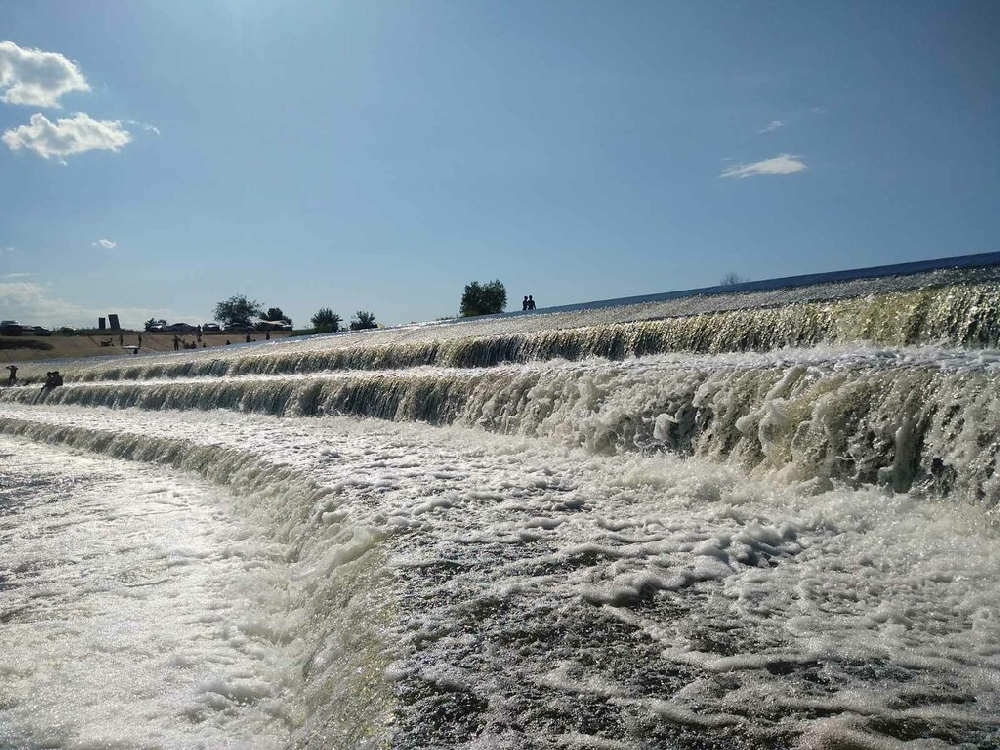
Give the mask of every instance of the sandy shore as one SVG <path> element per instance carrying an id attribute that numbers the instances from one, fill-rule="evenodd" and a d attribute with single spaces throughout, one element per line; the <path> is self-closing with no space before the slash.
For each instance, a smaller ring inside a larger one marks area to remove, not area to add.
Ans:
<path id="1" fill-rule="evenodd" d="M 57 334 L 41 337 L 0 337 L 0 341 L 24 344 L 33 341 L 51 344 L 53 348 L 43 350 L 24 347 L 0 349 L 0 362 L 6 364 L 11 363 L 32 362 L 53 359 L 98 356 L 131 356 L 133 350 L 125 347 L 137 346 L 141 335 L 141 352 L 172 351 L 174 334 L 123 332 L 120 339 L 119 334 L 87 335 L 65 335 Z M 204 345 L 208 348 L 226 345 L 227 340 L 234 344 L 245 342 L 246 333 L 219 333 L 215 334 L 203 334 L 201 343 L 196 342 L 199 349 Z M 182 341 L 181 346 L 195 341 L 194 334 L 178 335 Z M 271 332 L 271 339 L 287 337 L 288 332 Z M 254 332 L 250 337 L 259 341 L 264 340 L 266 334 Z M 111 343 L 107 347 L 102 342 Z"/>

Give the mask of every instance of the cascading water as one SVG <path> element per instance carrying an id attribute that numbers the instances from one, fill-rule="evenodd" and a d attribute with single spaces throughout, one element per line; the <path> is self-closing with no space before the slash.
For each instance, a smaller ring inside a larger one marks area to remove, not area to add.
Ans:
<path id="1" fill-rule="evenodd" d="M 996 394 L 1000 305 L 993 269 L 958 271 L 566 311 L 112 360 L 59 363 L 67 385 L 48 392 L 27 384 L 0 392 L 0 535 L 0 747 L 938 748 L 993 748 L 1000 742 L 1000 537 L 997 532 L 1000 401 Z M 51 363 L 20 371 L 29 381 Z"/>

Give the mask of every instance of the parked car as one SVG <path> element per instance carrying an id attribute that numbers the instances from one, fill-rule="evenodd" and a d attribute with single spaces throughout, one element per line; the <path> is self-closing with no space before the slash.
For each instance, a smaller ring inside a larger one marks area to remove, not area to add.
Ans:
<path id="1" fill-rule="evenodd" d="M 186 323 L 175 323 L 168 325 L 163 329 L 165 332 L 184 333 L 195 332 L 196 327 Z"/>
<path id="2" fill-rule="evenodd" d="M 31 334 L 39 336 L 49 336 L 53 334 L 51 330 L 41 326 L 31 326 Z"/>
<path id="3" fill-rule="evenodd" d="M 256 323 L 255 329 L 259 331 L 264 331 L 268 330 L 277 331 L 292 331 L 292 325 L 283 320 L 273 321 L 269 321 L 261 320 Z"/>
<path id="4" fill-rule="evenodd" d="M 19 322 L 12 320 L 0 321 L 0 335 L 11 336 L 21 335 L 23 331 L 23 327 Z"/>
<path id="5" fill-rule="evenodd" d="M 69 335 L 73 335 L 77 333 L 77 328 L 73 326 L 65 325 L 67 326 L 61 326 L 58 330 L 59 334 Z"/>
<path id="6" fill-rule="evenodd" d="M 241 332 L 243 333 L 252 332 L 254 329 L 253 325 L 245 321 L 242 322 L 238 321 L 225 325 L 224 331 L 229 332 Z"/>
<path id="7" fill-rule="evenodd" d="M 220 332 L 221 328 L 219 324 L 214 322 L 212 323 L 206 323 L 202 325 L 202 331 L 205 333 Z"/>

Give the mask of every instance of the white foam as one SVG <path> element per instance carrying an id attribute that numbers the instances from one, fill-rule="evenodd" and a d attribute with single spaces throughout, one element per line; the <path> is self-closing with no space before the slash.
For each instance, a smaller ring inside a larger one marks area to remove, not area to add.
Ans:
<path id="1" fill-rule="evenodd" d="M 3 647 L 15 653 L 3 710 L 15 735 L 96 741 L 127 720 L 152 728 L 163 747 L 188 747 L 192 736 L 239 738 L 256 731 L 282 745 L 319 724 L 333 732 L 345 704 L 369 719 L 373 737 L 391 725 L 419 726 L 435 701 L 470 700 L 494 739 L 514 720 L 561 742 L 635 744 L 637 731 L 740 732 L 765 747 L 772 730 L 820 747 L 841 742 L 893 747 L 888 727 L 919 719 L 937 733 L 982 739 L 1000 720 L 1000 541 L 977 509 L 881 490 L 779 484 L 705 462 L 659 454 L 594 454 L 554 436 L 551 442 L 447 428 L 334 418 L 301 421 L 230 413 L 114 411 L 5 405 L 3 417 L 21 421 L 37 443 L 0 442 L 20 476 L 45 480 L 21 495 L 37 505 L 5 514 L 3 569 L 18 570 L 33 620 L 15 613 L 0 631 Z M 57 435 L 80 448 L 124 452 L 139 444 L 150 458 L 228 482 L 233 495 L 217 493 L 179 469 L 85 457 L 36 445 Z M 597 731 L 579 731 L 570 724 L 595 705 L 609 712 Z M 429 695 L 424 702 L 392 704 L 397 690 Z M 60 490 L 60 477 L 72 477 L 78 488 L 71 499 Z M 111 710 L 124 700 L 145 718 Z M 831 712 L 851 714 L 850 723 L 821 718 Z M 530 717 L 552 710 L 547 725 Z M 45 535 L 23 535 L 35 523 Z M 120 440 L 106 442 L 109 426 Z"/>

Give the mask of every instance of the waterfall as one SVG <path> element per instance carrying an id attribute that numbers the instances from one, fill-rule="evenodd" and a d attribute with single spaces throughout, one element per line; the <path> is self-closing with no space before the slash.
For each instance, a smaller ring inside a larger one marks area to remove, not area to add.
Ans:
<path id="1" fill-rule="evenodd" d="M 450 368 L 484 368 L 506 363 L 599 357 L 614 360 L 671 352 L 711 353 L 765 351 L 787 347 L 863 343 L 899 346 L 935 343 L 969 349 L 996 347 L 1000 341 L 1000 289 L 993 283 L 903 291 L 839 300 L 699 313 L 678 317 L 595 323 L 604 311 L 561 315 L 541 315 L 532 320 L 511 321 L 512 332 L 496 332 L 496 320 L 313 337 L 269 344 L 264 352 L 233 346 L 232 351 L 206 350 L 171 356 L 74 364 L 69 376 L 76 380 L 124 380 L 261 374 L 282 375 L 344 370 L 396 370 L 426 366 Z"/>
<path id="2" fill-rule="evenodd" d="M 994 267 L 928 271 L 892 278 L 853 278 L 786 288 L 754 288 L 361 332 L 301 337 L 205 350 L 57 363 L 66 385 L 46 391 L 37 386 L 49 362 L 21 366 L 23 385 L 0 390 L 0 459 L 16 469 L 0 488 L 0 648 L 13 655 L 0 705 L 0 746 L 102 746 L 107 709 L 93 701 L 67 706 L 63 692 L 94 678 L 62 673 L 64 652 L 129 689 L 131 662 L 145 680 L 131 697 L 163 748 L 251 744 L 275 748 L 572 747 L 893 747 L 917 738 L 944 745 L 992 746 L 1000 711 L 993 687 L 1000 673 L 1000 545 L 997 541 L 1000 446 L 1000 293 Z M 107 636 L 108 596 L 123 611 L 124 625 L 170 647 L 163 659 L 146 639 Z M 173 634 L 156 631 L 164 607 L 177 606 Z M 109 664 L 110 642 L 126 651 L 116 673 Z M 170 492 L 173 475 L 205 482 Z M 142 571 L 119 570 L 126 560 L 140 560 Z"/>
<path id="3" fill-rule="evenodd" d="M 917 350 L 825 350 L 825 354 L 731 355 L 726 358 L 655 356 L 612 364 L 600 359 L 471 370 L 418 368 L 402 371 L 324 373 L 315 375 L 212 377 L 78 382 L 44 394 L 28 388 L 14 389 L 5 398 L 12 403 L 186 411 L 225 409 L 276 416 L 305 417 L 340 415 L 457 425 L 502 433 L 540 437 L 601 453 L 666 451 L 724 461 L 754 473 L 785 481 L 831 480 L 888 487 L 901 493 L 915 488 L 992 508 L 998 502 L 996 424 L 1000 423 L 1000 398 L 991 386 L 1000 368 L 997 356 Z"/>
<path id="4" fill-rule="evenodd" d="M 719 460 L 784 481 L 836 481 L 883 486 L 903 493 L 915 488 L 992 508 L 997 504 L 996 449 L 992 423 L 998 407 L 989 384 L 997 369 L 990 350 L 1000 334 L 1000 293 L 994 285 L 975 284 L 893 292 L 861 298 L 529 332 L 472 336 L 459 325 L 386 333 L 395 343 L 379 343 L 379 335 L 313 337 L 256 350 L 149 357 L 147 361 L 79 362 L 63 370 L 68 385 L 49 393 L 30 388 L 6 389 L 1 398 L 6 402 L 157 410 L 230 409 L 250 413 L 301 417 L 341 415 L 459 425 L 503 433 L 545 437 L 594 451 L 667 451 Z"/>

